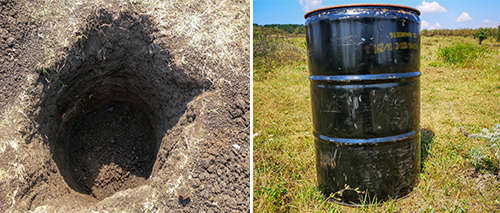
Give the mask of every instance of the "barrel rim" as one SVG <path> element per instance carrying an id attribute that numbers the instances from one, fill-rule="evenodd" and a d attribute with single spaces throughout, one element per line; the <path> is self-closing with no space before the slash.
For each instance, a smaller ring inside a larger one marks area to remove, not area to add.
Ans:
<path id="1" fill-rule="evenodd" d="M 407 9 L 411 10 L 415 12 L 420 16 L 421 12 L 417 9 L 412 7 L 402 5 L 388 4 L 344 4 L 346 5 L 341 5 L 329 6 L 316 9 L 312 10 L 308 12 L 304 15 L 304 18 L 307 19 L 309 15 L 310 15 L 313 13 L 326 10 L 343 8 L 358 7 L 385 7 L 400 8 Z"/>

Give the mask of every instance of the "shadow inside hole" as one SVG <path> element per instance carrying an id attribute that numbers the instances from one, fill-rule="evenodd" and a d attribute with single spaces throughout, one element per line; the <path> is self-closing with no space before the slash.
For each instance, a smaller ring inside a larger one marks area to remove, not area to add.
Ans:
<path id="1" fill-rule="evenodd" d="M 65 151 L 69 161 L 70 172 L 76 184 L 88 193 L 99 199 L 106 197 L 113 193 L 115 188 L 129 188 L 140 184 L 150 176 L 157 151 L 154 141 L 153 131 L 153 127 L 147 115 L 129 103 L 115 103 L 105 107 L 101 107 L 85 114 L 71 122 L 72 127 L 68 127 L 70 132 L 64 139 L 71 141 L 71 144 Z"/>
<path id="2" fill-rule="evenodd" d="M 116 16 L 104 10 L 100 10 L 95 16 L 91 17 L 79 40 L 75 42 L 69 50 L 67 56 L 52 67 L 36 71 L 41 74 L 36 84 L 43 86 L 43 93 L 38 104 L 39 112 L 34 114 L 35 118 L 32 125 L 38 130 L 25 140 L 28 144 L 36 133 L 42 135 L 43 142 L 49 146 L 54 160 L 60 173 L 67 185 L 77 192 L 88 194 L 100 200 L 116 192 L 143 184 L 155 171 L 158 152 L 161 145 L 167 151 L 176 144 L 161 142 L 165 135 L 178 121 L 185 112 L 187 103 L 204 90 L 210 87 L 209 82 L 189 75 L 175 66 L 167 48 L 154 42 L 157 30 L 149 17 L 128 11 L 122 12 Z"/>
<path id="3" fill-rule="evenodd" d="M 420 171 L 423 171 L 425 161 L 427 160 L 429 154 L 429 150 L 431 149 L 433 142 L 434 132 L 431 130 L 426 128 L 422 128 L 420 129 L 421 135 L 421 160 Z"/>

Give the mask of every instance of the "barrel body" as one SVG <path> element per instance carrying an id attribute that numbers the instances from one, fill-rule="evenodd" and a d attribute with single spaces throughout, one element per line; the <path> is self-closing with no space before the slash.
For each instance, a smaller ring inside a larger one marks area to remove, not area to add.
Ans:
<path id="1" fill-rule="evenodd" d="M 326 9 L 311 13 L 306 16 L 306 31 L 315 144 L 317 177 L 318 187 L 324 195 L 333 197 L 343 203 L 359 203 L 366 199 L 383 201 L 392 198 L 397 198 L 407 195 L 416 183 L 416 177 L 420 167 L 420 136 L 418 131 L 420 111 L 419 57 L 420 53 L 420 20 L 416 11 L 405 8 L 385 6 L 354 6 Z"/>

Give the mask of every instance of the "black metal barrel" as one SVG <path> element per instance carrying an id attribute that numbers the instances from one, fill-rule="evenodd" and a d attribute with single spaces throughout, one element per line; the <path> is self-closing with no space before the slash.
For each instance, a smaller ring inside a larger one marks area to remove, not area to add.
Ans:
<path id="1" fill-rule="evenodd" d="M 318 187 L 324 195 L 346 204 L 358 204 L 364 201 L 383 200 L 402 197 L 410 193 L 415 184 L 420 165 L 420 135 L 418 130 L 420 111 L 419 59 L 420 53 L 420 26 L 419 11 L 405 6 L 370 4 L 329 7 L 312 11 L 305 15 L 309 70 L 316 155 L 316 163 Z"/>

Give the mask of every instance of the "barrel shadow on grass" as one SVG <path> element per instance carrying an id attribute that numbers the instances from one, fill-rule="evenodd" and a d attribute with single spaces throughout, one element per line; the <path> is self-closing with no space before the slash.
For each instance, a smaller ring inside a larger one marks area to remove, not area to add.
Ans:
<path id="1" fill-rule="evenodd" d="M 433 131 L 427 128 L 422 128 L 420 129 L 421 137 L 421 160 L 420 171 L 423 171 L 424 167 L 424 164 L 427 159 L 429 154 L 429 150 L 430 150 L 433 144 L 433 139 L 435 135 Z"/>

